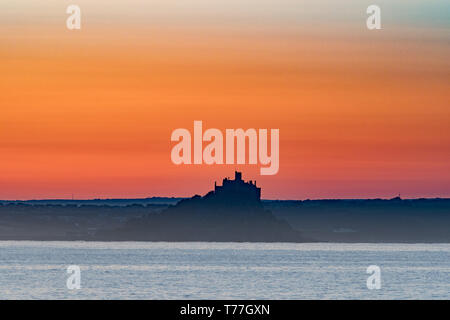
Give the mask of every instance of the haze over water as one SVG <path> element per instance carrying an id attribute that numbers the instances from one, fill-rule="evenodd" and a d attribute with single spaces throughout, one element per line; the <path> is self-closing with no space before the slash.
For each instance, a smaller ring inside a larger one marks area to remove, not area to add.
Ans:
<path id="1" fill-rule="evenodd" d="M 77 242 L 0 241 L 0 299 L 312 299 L 450 299 L 450 244 L 368 244 L 310 243 L 297 244 L 287 243 L 196 243 L 138 242 Z M 367 275 L 366 270 L 369 265 L 378 265 L 381 269 L 382 286 L 380 290 L 369 290 L 366 285 Z M 68 290 L 66 286 L 67 275 L 66 270 L 69 265 L 79 265 L 81 269 L 81 290 Z"/>

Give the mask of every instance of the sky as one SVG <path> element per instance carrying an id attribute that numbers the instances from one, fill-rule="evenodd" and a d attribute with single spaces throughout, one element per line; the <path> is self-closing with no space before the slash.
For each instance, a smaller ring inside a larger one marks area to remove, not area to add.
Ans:
<path id="1" fill-rule="evenodd" d="M 188 196 L 205 193 L 224 177 L 233 175 L 234 170 L 242 170 L 245 179 L 255 180 L 262 189 L 262 196 L 269 199 L 390 198 L 399 194 L 403 197 L 450 197 L 450 3 L 446 1 L 376 1 L 381 9 L 381 30 L 368 30 L 366 9 L 372 2 L 361 1 L 311 0 L 146 1 L 28 0 L 3 0 L 0 7 L 0 199 L 91 198 L 121 198 L 159 196 Z M 193 130 L 193 120 L 202 120 L 205 128 L 280 129 L 280 167 L 277 175 L 260 176 L 259 165 L 174 165 L 171 160 L 171 132 L 179 127 Z M 68 30 L 66 9 L 72 3 L 81 7 L 81 30 Z"/>

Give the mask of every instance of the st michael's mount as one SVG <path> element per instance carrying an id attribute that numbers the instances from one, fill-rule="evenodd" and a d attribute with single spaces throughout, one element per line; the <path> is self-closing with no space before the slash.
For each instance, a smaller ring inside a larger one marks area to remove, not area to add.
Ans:
<path id="1" fill-rule="evenodd" d="M 147 241 L 183 241 L 258 242 L 302 242 L 306 240 L 285 221 L 275 217 L 269 210 L 264 209 L 261 199 L 261 190 L 254 181 L 244 181 L 241 172 L 235 172 L 234 179 L 224 178 L 221 185 L 215 184 L 214 189 L 203 196 L 196 195 L 191 198 L 182 200 L 175 204 L 170 206 L 158 213 L 150 213 L 143 217 L 131 220 L 124 226 L 118 229 L 104 234 L 105 239 Z"/>

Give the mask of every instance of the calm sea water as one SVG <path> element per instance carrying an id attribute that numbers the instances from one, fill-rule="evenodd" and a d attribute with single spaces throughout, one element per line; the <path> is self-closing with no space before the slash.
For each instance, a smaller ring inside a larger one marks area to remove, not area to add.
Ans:
<path id="1" fill-rule="evenodd" d="M 450 299 L 450 244 L 328 244 L 208 243 L 116 242 L 50 242 L 28 241 L 0 241 L 0 299 L 7 299 L 318 299 Z M 369 290 L 366 284 L 367 276 L 366 270 L 369 265 L 378 265 L 381 269 L 381 290 Z M 81 269 L 81 290 L 67 290 L 68 265 L 78 265 Z"/>

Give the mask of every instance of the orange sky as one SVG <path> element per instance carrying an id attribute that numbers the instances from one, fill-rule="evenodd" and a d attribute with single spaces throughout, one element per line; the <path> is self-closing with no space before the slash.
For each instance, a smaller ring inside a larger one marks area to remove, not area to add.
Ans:
<path id="1" fill-rule="evenodd" d="M 392 197 L 400 192 L 405 197 L 450 197 L 450 45 L 448 29 L 391 23 L 376 31 L 365 30 L 364 9 L 360 21 L 351 19 L 333 24 L 326 19 L 315 24 L 285 25 L 277 20 L 258 24 L 236 22 L 183 20 L 176 23 L 126 20 L 108 24 L 98 8 L 83 7 L 82 31 L 65 30 L 65 5 L 50 4 L 45 10 L 25 14 L 16 24 L 10 18 L 0 24 L 0 199 L 70 198 L 72 193 L 77 198 L 169 196 L 188 196 L 209 191 L 215 180 L 232 175 L 235 168 L 244 170 L 244 178 L 256 180 L 261 187 L 265 198 L 341 198 Z M 205 128 L 280 128 L 280 170 L 276 176 L 259 176 L 259 166 L 175 166 L 170 159 L 170 133 L 178 127 L 192 129 L 194 120 L 202 120 Z M 19 13 L 12 4 L 9 15 Z"/>

